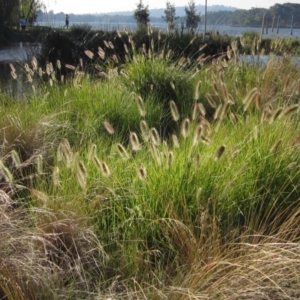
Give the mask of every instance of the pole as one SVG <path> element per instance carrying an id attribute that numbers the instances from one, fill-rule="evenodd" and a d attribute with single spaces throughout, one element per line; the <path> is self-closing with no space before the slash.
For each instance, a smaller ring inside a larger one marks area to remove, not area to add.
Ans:
<path id="1" fill-rule="evenodd" d="M 263 15 L 262 22 L 262 29 L 261 34 L 263 35 L 264 34 L 265 20 L 265 14 L 266 16 L 265 12 Z"/>
<path id="2" fill-rule="evenodd" d="M 276 16 L 273 16 L 272 25 L 272 34 L 274 31 L 275 17 Z"/>
<path id="3" fill-rule="evenodd" d="M 207 20 L 207 0 L 205 0 L 205 22 L 204 35 L 206 35 Z"/>
<path id="4" fill-rule="evenodd" d="M 279 34 L 279 26 L 280 16 L 278 16 L 277 21 L 277 34 Z"/>
<path id="5" fill-rule="evenodd" d="M 291 28 L 291 33 L 289 34 L 293 35 L 293 26 L 294 14 L 292 14 Z"/>

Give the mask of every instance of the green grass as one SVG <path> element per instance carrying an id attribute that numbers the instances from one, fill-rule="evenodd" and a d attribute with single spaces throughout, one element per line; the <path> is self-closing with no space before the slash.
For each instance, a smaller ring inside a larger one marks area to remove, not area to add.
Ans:
<path id="1" fill-rule="evenodd" d="M 35 72 L 33 76 L 36 92 L 10 103 L 6 95 L 1 95 L 1 108 L 0 221 L 1 238 L 0 247 L 0 295 L 9 299 L 75 299 L 104 299 L 110 297 L 124 299 L 299 299 L 299 184 L 300 180 L 299 157 L 299 70 L 286 61 L 271 58 L 266 66 L 245 64 L 239 60 L 237 46 L 233 44 L 227 53 L 208 63 L 202 58 L 186 63 L 171 60 L 156 53 L 131 52 L 127 63 L 119 65 L 117 70 L 106 70 L 106 77 L 90 77 L 83 68 L 72 71 L 63 85 L 49 72 L 41 81 Z"/>

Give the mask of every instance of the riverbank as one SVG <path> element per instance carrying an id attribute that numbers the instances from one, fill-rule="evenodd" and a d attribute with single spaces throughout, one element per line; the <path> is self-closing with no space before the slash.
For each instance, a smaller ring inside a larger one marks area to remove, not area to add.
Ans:
<path id="1" fill-rule="evenodd" d="M 25 31 L 20 30 L 12 28 L 7 29 L 7 27 L 4 31 L 4 34 L 1 43 L 2 47 L 3 46 L 15 43 L 34 43 L 41 42 L 43 38 L 45 35 L 53 30 L 52 28 L 45 26 L 37 26 L 33 27 L 27 27 Z"/>

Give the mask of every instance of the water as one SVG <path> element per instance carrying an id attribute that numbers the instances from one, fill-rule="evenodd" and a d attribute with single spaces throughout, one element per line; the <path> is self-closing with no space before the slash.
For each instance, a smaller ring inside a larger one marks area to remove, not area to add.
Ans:
<path id="1" fill-rule="evenodd" d="M 118 30 L 121 32 L 124 30 L 125 26 L 129 32 L 135 31 L 137 27 L 136 23 L 127 23 L 105 22 L 71 22 L 69 26 L 76 25 L 89 25 L 92 29 L 97 30 L 111 31 Z M 256 32 L 261 34 L 261 28 L 257 27 L 235 27 L 220 25 L 207 25 L 207 32 L 213 31 L 215 32 L 217 31 L 221 34 L 226 34 L 237 37 L 242 36 L 243 33 L 248 32 Z M 300 38 L 300 28 L 293 28 L 293 34 L 291 35 L 291 28 L 279 28 L 279 31 L 277 35 L 277 28 L 274 28 L 272 33 L 272 28 L 268 28 L 267 34 L 265 29 L 263 37 L 268 38 L 285 37 L 289 37 Z M 47 22 L 45 21 L 36 23 L 37 26 L 47 26 L 55 28 L 63 28 L 66 22 L 62 21 L 51 21 Z M 153 28 L 162 30 L 163 32 L 166 31 L 166 23 L 164 22 L 160 23 L 156 22 L 151 24 Z M 197 32 L 202 34 L 204 31 L 204 25 L 199 25 Z"/>
<path id="2" fill-rule="evenodd" d="M 26 77 L 22 69 L 24 62 L 30 60 L 37 46 L 29 43 L 17 43 L 11 45 L 0 48 L 0 93 L 4 92 L 11 95 L 20 95 L 23 89 L 23 85 L 26 81 Z M 11 75 L 11 71 L 9 63 L 13 63 L 14 66 L 19 79 L 14 80 Z"/>
<path id="3" fill-rule="evenodd" d="M 33 44 L 29 43 L 25 43 L 19 42 L 21 43 L 12 44 L 8 46 L 1 47 L 0 50 L 0 63 L 14 61 L 25 61 L 29 58 L 33 51 L 35 46 Z"/>

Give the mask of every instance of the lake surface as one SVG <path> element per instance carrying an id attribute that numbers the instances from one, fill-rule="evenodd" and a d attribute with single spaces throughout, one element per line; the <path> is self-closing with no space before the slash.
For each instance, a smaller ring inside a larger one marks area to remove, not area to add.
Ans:
<path id="1" fill-rule="evenodd" d="M 70 22 L 70 26 L 75 25 L 81 25 L 88 24 L 92 29 L 108 31 L 119 30 L 120 32 L 124 31 L 124 26 L 130 31 L 135 31 L 137 27 L 136 23 L 131 23 L 101 22 Z M 207 32 L 212 31 L 217 31 L 221 34 L 227 34 L 231 36 L 241 36 L 245 32 L 256 32 L 261 34 L 261 27 L 236 27 L 220 25 L 207 25 Z M 294 28 L 292 34 L 290 28 L 280 28 L 277 34 L 277 28 L 273 28 L 273 33 L 272 28 L 268 28 L 268 29 L 264 31 L 264 37 L 274 38 L 279 37 L 291 37 L 300 38 L 300 28 Z M 36 23 L 37 26 L 47 26 L 55 28 L 64 28 L 65 24 L 64 20 L 54 20 L 47 22 L 45 21 Z M 163 30 L 161 31 L 166 31 L 166 22 L 160 23 L 152 23 L 153 28 Z M 204 32 L 204 26 L 202 23 L 198 28 L 197 32 L 200 33 Z"/>
<path id="2" fill-rule="evenodd" d="M 22 69 L 25 61 L 27 61 L 32 57 L 35 50 L 37 46 L 29 43 L 17 43 L 7 46 L 1 47 L 0 50 L 0 91 L 13 95 L 22 93 L 23 87 L 24 82 L 26 81 L 26 77 Z M 11 71 L 9 63 L 13 63 L 18 75 L 18 80 L 14 80 L 11 75 Z"/>

